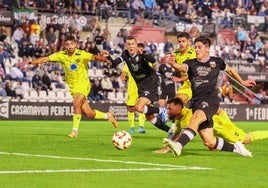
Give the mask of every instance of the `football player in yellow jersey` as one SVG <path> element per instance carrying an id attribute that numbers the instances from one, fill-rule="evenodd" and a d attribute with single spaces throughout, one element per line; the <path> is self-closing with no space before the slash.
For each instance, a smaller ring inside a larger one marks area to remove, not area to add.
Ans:
<path id="1" fill-rule="evenodd" d="M 78 136 L 78 130 L 81 118 L 83 112 L 87 118 L 88 117 L 98 119 L 108 119 L 113 125 L 116 129 L 118 127 L 118 123 L 114 117 L 112 112 L 105 113 L 91 108 L 87 100 L 86 100 L 91 88 L 91 87 L 88 75 L 88 62 L 91 60 L 97 60 L 102 62 L 106 62 L 108 60 L 102 56 L 94 55 L 83 50 L 81 50 L 76 48 L 76 42 L 75 37 L 71 35 L 67 35 L 65 41 L 64 50 L 57 52 L 45 57 L 41 57 L 28 63 L 31 64 L 41 64 L 47 62 L 56 62 L 61 63 L 64 69 L 65 73 L 66 83 L 68 84 L 71 94 L 73 97 L 73 105 L 74 109 L 73 120 L 73 127 L 72 132 L 68 135 L 70 138 L 74 138 Z"/>
<path id="2" fill-rule="evenodd" d="M 213 127 L 214 135 L 218 137 L 224 138 L 227 142 L 234 143 L 238 141 L 242 142 L 243 144 L 247 144 L 253 141 L 268 138 L 268 130 L 262 130 L 249 132 L 247 133 L 243 130 L 238 127 L 231 121 L 229 119 L 226 112 L 222 110 L 221 114 L 219 115 L 213 115 Z M 178 98 L 174 98 L 167 101 L 168 107 L 167 112 L 170 120 L 175 120 L 176 129 L 175 132 L 174 137 L 173 135 L 172 140 L 176 141 L 179 136 L 182 129 L 188 126 L 190 121 L 190 119 L 192 116 L 192 110 L 186 107 L 184 107 L 182 100 Z M 166 153 L 171 150 L 167 147 L 165 147 L 161 149 L 156 151 L 156 153 Z M 214 150 L 214 148 L 209 148 L 210 150 Z M 228 117 L 226 118 L 223 117 Z"/>
<path id="3" fill-rule="evenodd" d="M 126 77 L 128 77 L 127 90 L 127 99 L 126 104 L 128 108 L 128 120 L 130 128 L 129 132 L 130 134 L 134 134 L 135 130 L 135 109 L 135 105 L 138 99 L 138 89 L 136 84 L 133 78 L 129 72 L 128 68 L 129 67 L 125 64 L 122 71 L 121 76 L 122 81 L 126 81 Z M 145 120 L 146 118 L 144 113 L 138 113 L 138 119 L 139 127 L 138 132 L 141 133 L 146 133 L 144 126 Z"/>
<path id="4" fill-rule="evenodd" d="M 181 32 L 177 37 L 178 44 L 179 48 L 174 51 L 175 59 L 176 63 L 181 64 L 186 60 L 196 58 L 196 54 L 195 49 L 191 46 L 191 42 L 189 33 L 185 32 Z M 176 96 L 180 98 L 185 104 L 192 98 L 191 85 L 190 80 L 189 82 L 187 74 L 182 74 L 180 78 L 173 77 L 173 81 L 177 81 L 182 82 L 183 80 L 183 83 L 179 90 L 177 92 Z"/>

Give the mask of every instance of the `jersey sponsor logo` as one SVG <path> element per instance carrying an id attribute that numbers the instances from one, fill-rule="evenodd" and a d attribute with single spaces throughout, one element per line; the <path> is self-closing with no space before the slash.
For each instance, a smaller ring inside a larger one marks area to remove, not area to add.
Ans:
<path id="1" fill-rule="evenodd" d="M 5 118 L 9 118 L 9 103 L 5 102 L 7 103 L 1 103 L 0 106 L 0 116 Z"/>
<path id="2" fill-rule="evenodd" d="M 74 71 L 78 68 L 77 64 L 73 63 L 70 65 L 70 70 L 73 71 Z"/>
<path id="3" fill-rule="evenodd" d="M 211 63 L 210 61 L 210 66 L 213 68 L 217 67 L 216 66 L 216 62 L 212 61 Z"/>

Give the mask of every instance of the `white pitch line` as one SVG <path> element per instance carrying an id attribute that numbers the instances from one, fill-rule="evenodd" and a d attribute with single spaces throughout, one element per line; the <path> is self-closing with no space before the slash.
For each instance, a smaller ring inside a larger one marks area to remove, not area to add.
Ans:
<path id="1" fill-rule="evenodd" d="M 185 169 L 187 168 L 139 168 L 125 169 L 120 168 L 116 169 L 73 169 L 55 170 L 50 169 L 44 170 L 23 170 L 15 171 L 17 170 L 11 171 L 12 170 L 6 171 L 0 171 L 0 174 L 31 174 L 48 173 L 81 173 L 100 172 L 124 172 L 143 171 L 172 171 L 185 170 L 189 170 L 189 169 L 193 170 L 193 169 L 189 168 Z M 202 168 L 198 169 L 199 168 L 195 167 L 194 170 L 205 170 Z"/>
<path id="2" fill-rule="evenodd" d="M 145 171 L 145 169 L 152 170 L 213 170 L 213 168 L 202 167 L 194 166 L 182 166 L 167 164 L 148 163 L 144 162 L 127 161 L 115 160 L 108 160 L 104 159 L 88 158 L 68 157 L 61 156 L 43 155 L 38 155 L 21 153 L 1 152 L 0 151 L 0 155 L 13 155 L 17 156 L 34 157 L 44 158 L 61 159 L 73 160 L 88 161 L 95 161 L 99 162 L 116 163 L 130 164 L 139 165 L 145 165 L 149 166 L 166 167 L 164 168 L 139 168 Z M 136 171 L 140 171 L 138 167 L 138 169 L 86 169 L 85 172 L 106 171 L 127 171 L 131 170 Z M 40 170 L 31 170 L 27 171 L 0 171 L 0 173 L 10 172 L 9 173 L 15 172 L 20 173 L 20 172 L 25 173 L 41 173 L 52 172 L 52 171 L 52 170 L 45 170 L 44 171 Z M 85 170 L 80 169 L 78 170 L 70 170 L 70 172 L 75 172 L 80 171 L 78 172 L 82 172 Z M 67 172 L 69 171 L 61 170 L 53 170 L 54 171 L 57 172 Z"/>

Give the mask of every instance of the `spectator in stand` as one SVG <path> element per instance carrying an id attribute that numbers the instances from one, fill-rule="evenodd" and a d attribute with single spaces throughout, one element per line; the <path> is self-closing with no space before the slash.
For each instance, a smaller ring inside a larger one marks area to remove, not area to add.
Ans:
<path id="1" fill-rule="evenodd" d="M 24 24 L 23 22 L 22 29 L 24 32 L 25 34 L 26 32 L 27 36 L 29 36 L 31 31 L 31 25 L 28 19 L 27 18 Z"/>
<path id="2" fill-rule="evenodd" d="M 89 42 L 90 46 L 88 50 L 88 52 L 93 54 L 98 55 L 100 54 L 100 51 L 96 45 L 95 42 L 90 42 L 90 44 Z M 91 62 L 90 60 L 90 66 L 91 68 L 96 67 L 98 69 L 102 68 L 101 67 L 101 63 L 100 62 L 96 60 L 92 60 Z"/>
<path id="3" fill-rule="evenodd" d="M 247 36 L 247 32 L 246 31 L 242 25 L 239 25 L 237 29 L 237 39 L 240 45 L 240 50 L 241 52 L 245 52 L 245 44 Z"/>
<path id="4" fill-rule="evenodd" d="M 157 16 L 157 14 L 153 14 L 153 13 L 157 8 L 158 5 L 156 1 L 154 0 L 144 0 L 145 9 L 145 13 L 146 15 L 144 16 L 150 19 L 152 19 L 153 17 L 153 15 Z M 161 8 L 159 4 L 159 6 L 159 11 Z M 156 19 L 156 16 L 155 18 L 153 19 Z M 159 18 L 158 16 L 158 20 Z M 159 14 L 158 15 L 159 16 Z"/>
<path id="5" fill-rule="evenodd" d="M 164 42 L 164 46 L 163 50 L 166 55 L 167 52 L 171 52 L 174 51 L 174 46 L 170 38 L 169 37 L 165 43 Z"/>
<path id="6" fill-rule="evenodd" d="M 119 30 L 115 38 L 115 40 L 114 44 L 120 48 L 122 50 L 124 50 L 125 46 L 125 44 L 123 35 L 122 30 Z"/>
<path id="7" fill-rule="evenodd" d="M 32 85 L 33 89 L 34 89 L 38 92 L 41 90 L 45 90 L 48 95 L 47 85 L 46 87 L 46 85 L 42 83 L 41 77 L 39 75 L 37 70 L 32 78 Z"/>
<path id="8" fill-rule="evenodd" d="M 25 57 L 23 56 L 29 57 L 33 57 L 34 53 L 34 50 L 32 45 L 30 45 L 30 43 L 26 41 L 23 41 L 21 47 L 19 48 L 18 55 L 20 57 Z"/>
<path id="9" fill-rule="evenodd" d="M 266 63 L 268 58 L 267 53 L 264 47 L 261 47 L 257 52 L 257 60 L 258 60 L 260 65 L 262 68 L 262 70 L 260 71 L 265 72 L 266 68 L 266 67 L 268 64 Z"/>
<path id="10" fill-rule="evenodd" d="M 52 90 L 51 84 L 51 80 L 49 76 L 47 71 L 45 71 L 41 79 L 43 84 L 45 84 L 47 88 L 47 89 Z"/>
<path id="11" fill-rule="evenodd" d="M 232 26 L 232 16 L 233 18 L 234 14 L 232 14 L 229 8 L 224 8 L 224 10 L 221 14 L 221 15 L 223 18 L 222 23 L 225 28 L 231 28 Z"/>
<path id="12" fill-rule="evenodd" d="M 105 28 L 103 30 L 103 37 L 110 41 L 111 39 L 111 34 L 108 24 L 105 24 Z"/>
<path id="13" fill-rule="evenodd" d="M 6 97 L 7 95 L 6 91 L 3 87 L 2 83 L 0 83 L 0 96 L 2 97 Z"/>
<path id="14" fill-rule="evenodd" d="M 262 88 L 259 88 L 257 93 L 256 94 L 254 98 L 254 104 L 258 105 L 262 104 L 263 98 L 264 100 L 266 95 L 265 92 Z"/>
<path id="15" fill-rule="evenodd" d="M 30 42 L 34 47 L 36 44 L 36 42 L 40 40 L 40 34 L 38 34 L 38 32 L 36 28 L 34 32 L 30 34 Z"/>
<path id="16" fill-rule="evenodd" d="M 106 100 L 106 97 L 105 97 L 103 89 L 100 83 L 99 79 L 94 79 L 94 83 L 93 81 L 91 88 L 91 91 L 88 97 L 89 101 L 93 102 L 92 101 Z"/>
<path id="17" fill-rule="evenodd" d="M 57 38 L 54 30 L 52 26 L 51 28 L 50 26 L 49 31 L 50 32 L 46 33 L 46 38 L 48 45 L 52 44 L 56 44 L 56 42 Z"/>
<path id="18" fill-rule="evenodd" d="M 17 63 L 11 68 L 9 76 L 8 74 L 7 77 L 9 80 L 13 80 L 18 81 L 18 80 L 25 81 L 27 80 L 24 80 L 24 76 L 22 72 L 19 68 L 19 64 Z"/>
<path id="19" fill-rule="evenodd" d="M 16 83 L 15 87 L 14 88 L 16 95 L 16 97 L 20 98 L 18 99 L 23 99 L 24 93 L 25 92 L 23 86 L 22 85 L 22 81 L 20 80 L 19 79 Z"/>
<path id="20" fill-rule="evenodd" d="M 120 88 L 120 84 L 119 81 L 118 76 L 114 76 L 110 79 L 112 80 L 113 90 L 116 92 L 121 92 Z"/>
<path id="21" fill-rule="evenodd" d="M 247 49 L 254 58 L 255 58 L 256 53 L 255 46 L 254 42 L 248 37 L 247 37 L 245 45 L 245 49 L 247 52 Z"/>
<path id="22" fill-rule="evenodd" d="M 108 93 L 109 92 L 110 92 L 114 91 L 112 82 L 111 81 L 109 77 L 105 75 L 102 79 L 101 81 L 101 85 L 103 89 L 104 93 L 104 94 L 106 97 L 107 99 Z"/>
<path id="23" fill-rule="evenodd" d="M 74 13 L 73 11 L 71 18 L 70 17 L 69 27 L 70 25 L 69 29 L 70 27 L 70 32 L 72 32 L 76 29 L 80 32 L 82 31 L 82 27 L 79 21 L 78 16 L 75 11 Z"/>
<path id="24" fill-rule="evenodd" d="M 57 51 L 63 50 L 64 49 L 65 41 L 65 34 L 60 34 L 59 37 L 58 41 L 57 39 L 56 47 Z"/>
<path id="25" fill-rule="evenodd" d="M 221 87 L 221 91 L 222 97 L 223 102 L 232 102 L 233 100 L 233 87 L 231 86 L 229 81 L 225 82 L 225 84 Z"/>
<path id="26" fill-rule="evenodd" d="M 2 64 L 0 64 L 0 76 L 1 80 L 4 80 L 6 78 L 6 74 L 4 68 L 3 69 Z M 0 83 L 1 85 L 1 81 Z"/>
<path id="27" fill-rule="evenodd" d="M 0 25 L 0 42 L 2 42 L 6 39 L 7 39 L 8 36 L 6 27 L 2 25 L 1 27 Z"/>
<path id="28" fill-rule="evenodd" d="M 97 31 L 97 35 L 94 37 L 94 41 L 97 47 L 100 51 L 103 50 L 103 43 L 104 39 L 103 35 L 101 31 Z"/>
<path id="29" fill-rule="evenodd" d="M 0 63 L 4 71 L 4 72 L 6 76 L 6 71 L 5 62 L 6 62 L 8 58 L 8 54 L 4 49 L 3 43 L 0 43 Z"/>
<path id="30" fill-rule="evenodd" d="M 13 42 L 14 40 L 17 44 L 18 49 L 19 48 L 21 44 L 21 40 L 23 36 L 24 31 L 23 31 L 21 26 L 18 26 L 15 30 L 12 36 Z"/>
<path id="31" fill-rule="evenodd" d="M 168 21 L 176 21 L 177 19 L 177 17 L 175 16 L 173 7 L 171 3 L 170 2 L 167 6 L 167 8 L 165 10 L 165 19 Z"/>
<path id="32" fill-rule="evenodd" d="M 257 36 L 255 42 L 255 50 L 257 54 L 258 52 L 263 46 L 264 45 L 260 36 Z"/>
<path id="33" fill-rule="evenodd" d="M 211 4 L 210 0 L 205 0 L 202 5 L 202 9 L 207 20 L 211 20 L 212 16 Z"/>
<path id="34" fill-rule="evenodd" d="M 51 74 L 50 76 L 52 84 L 53 83 L 55 83 L 55 88 L 65 89 L 65 85 L 63 83 L 62 78 L 60 74 L 60 70 L 59 69 L 55 69 Z"/>
<path id="35" fill-rule="evenodd" d="M 256 25 L 251 24 L 250 27 L 250 29 L 248 35 L 251 40 L 252 40 L 256 39 L 259 35 L 257 30 L 255 26 Z"/>
<path id="36" fill-rule="evenodd" d="M 39 36 L 41 32 L 41 28 L 39 24 L 38 25 L 38 21 L 39 20 L 35 19 L 34 20 L 30 27 L 30 35 L 34 33 L 37 33 Z"/>
<path id="37" fill-rule="evenodd" d="M 130 9 L 131 18 L 133 18 L 134 19 L 132 23 L 133 24 L 135 24 L 137 20 L 138 17 L 144 14 L 145 8 L 145 6 L 143 0 L 133 0 L 131 4 Z"/>
<path id="38" fill-rule="evenodd" d="M 45 19 L 43 18 L 41 14 L 38 14 L 37 21 L 37 22 L 40 27 L 40 37 L 44 40 L 46 37 L 46 25 L 47 27 Z"/>
<path id="39" fill-rule="evenodd" d="M 9 80 L 6 80 L 5 85 L 5 89 L 7 96 L 14 98 L 18 97 L 16 95 L 16 93 L 13 87 L 13 82 Z"/>
<path id="40" fill-rule="evenodd" d="M 99 20 L 99 17 L 95 16 L 97 17 L 94 17 L 92 21 L 90 27 L 91 32 L 92 30 L 92 39 L 94 39 L 98 32 L 102 30 L 102 28 L 101 24 Z"/>
<path id="41" fill-rule="evenodd" d="M 226 49 L 227 48 L 222 48 L 221 56 L 220 57 L 225 60 L 230 60 L 231 59 L 230 54 Z"/>
<path id="42" fill-rule="evenodd" d="M 110 5 L 108 4 L 107 0 L 104 0 L 100 6 L 101 13 L 102 19 L 104 19 L 106 23 L 107 23 L 110 16 L 110 10 L 112 9 Z"/>

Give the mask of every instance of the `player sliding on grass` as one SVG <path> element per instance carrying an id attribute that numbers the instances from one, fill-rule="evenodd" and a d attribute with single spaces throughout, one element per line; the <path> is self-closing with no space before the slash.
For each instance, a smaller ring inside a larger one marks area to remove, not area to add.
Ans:
<path id="1" fill-rule="evenodd" d="M 181 72 L 187 73 L 189 79 L 191 84 L 193 95 L 191 102 L 193 113 L 188 126 L 182 131 L 177 141 L 175 142 L 164 137 L 163 143 L 171 149 L 176 156 L 179 156 L 183 147 L 194 138 L 198 131 L 205 145 L 211 148 L 224 151 L 234 152 L 244 156 L 252 156 L 251 152 L 248 151 L 240 141 L 232 144 L 219 137 L 215 137 L 213 133 L 212 116 L 221 113 L 221 109 L 219 106 L 218 93 L 216 89 L 216 85 L 218 77 L 220 71 L 227 71 L 229 74 L 243 85 L 248 87 L 257 85 L 254 80 L 242 80 L 238 73 L 224 62 L 223 59 L 209 56 L 209 51 L 211 43 L 209 38 L 201 36 L 196 39 L 194 43 L 196 52 L 196 59 L 186 60 L 184 63 L 180 65 L 175 62 L 175 58 L 172 54 L 169 59 L 169 63 L 176 69 Z"/>
<path id="2" fill-rule="evenodd" d="M 213 118 L 213 127 L 214 135 L 218 137 L 224 138 L 227 142 L 234 143 L 239 141 L 243 143 L 243 144 L 247 144 L 253 141 L 268 138 L 268 130 L 258 131 L 254 131 L 247 133 L 241 129 L 236 126 L 228 117 L 225 111 L 222 110 L 221 114 L 219 115 L 213 115 L 212 120 Z M 170 120 L 174 120 L 175 122 L 175 133 L 173 137 L 170 139 L 173 141 L 177 141 L 182 130 L 189 125 L 190 118 L 192 117 L 192 111 L 188 108 L 183 106 L 183 103 L 181 99 L 177 98 L 173 98 L 167 101 L 168 106 L 167 107 L 167 112 Z M 156 151 L 156 153 L 166 153 L 171 150 L 167 147 L 165 147 L 161 149 Z M 214 148 L 209 148 L 210 150 L 214 150 Z"/>
<path id="3" fill-rule="evenodd" d="M 85 51 L 76 48 L 76 42 L 75 37 L 71 35 L 67 35 L 65 41 L 65 50 L 60 51 L 45 57 L 41 57 L 28 63 L 31 64 L 40 64 L 48 62 L 62 63 L 60 64 L 64 67 L 66 81 L 70 89 L 71 94 L 73 97 L 73 105 L 74 109 L 73 120 L 73 127 L 72 132 L 68 135 L 70 138 L 74 138 L 78 136 L 78 130 L 81 118 L 83 112 L 86 117 L 98 119 L 108 119 L 113 125 L 116 129 L 118 127 L 118 123 L 111 112 L 105 113 L 91 108 L 87 100 L 86 100 L 91 88 L 91 87 L 88 75 L 88 62 L 91 60 L 95 60 L 99 61 L 106 62 L 106 58 L 102 57 L 103 56 L 94 55 Z"/>

